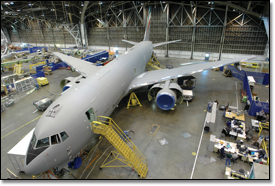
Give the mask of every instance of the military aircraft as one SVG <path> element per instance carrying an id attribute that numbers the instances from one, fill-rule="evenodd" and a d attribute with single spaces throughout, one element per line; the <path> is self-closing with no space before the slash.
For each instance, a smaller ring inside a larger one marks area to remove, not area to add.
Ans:
<path id="1" fill-rule="evenodd" d="M 171 109 L 176 101 L 180 87 L 175 83 L 171 83 L 169 80 L 199 72 L 208 69 L 242 61 L 253 58 L 254 56 L 240 58 L 180 67 L 179 68 L 158 70 L 145 72 L 146 65 L 152 56 L 153 48 L 159 46 L 179 41 L 179 40 L 153 44 L 149 39 L 151 11 L 150 8 L 143 41 L 137 42 L 122 40 L 134 45 L 131 49 L 124 54 L 119 56 L 106 66 L 96 66 L 91 63 L 56 52 L 54 54 L 69 65 L 78 71 L 81 75 L 77 77 L 70 77 L 65 79 L 62 83 L 63 91 L 61 96 L 53 102 L 43 114 L 39 120 L 36 126 L 28 148 L 26 154 L 26 160 L 23 172 L 29 175 L 35 175 L 53 168 L 60 170 L 78 154 L 81 149 L 93 138 L 98 136 L 92 131 L 91 122 L 97 119 L 97 115 L 110 116 L 122 98 L 132 91 L 143 86 L 154 85 L 152 88 L 157 88 L 159 91 L 156 96 L 156 100 L 160 108 L 166 110 Z"/>

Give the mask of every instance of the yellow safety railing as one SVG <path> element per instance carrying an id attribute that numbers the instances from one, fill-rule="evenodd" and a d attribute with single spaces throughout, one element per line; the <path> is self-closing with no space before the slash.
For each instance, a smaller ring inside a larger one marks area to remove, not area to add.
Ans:
<path id="1" fill-rule="evenodd" d="M 45 65 L 46 64 L 45 61 L 43 61 L 38 63 L 30 65 L 29 66 L 30 70 L 32 70 L 34 66 L 39 66 L 43 64 Z"/>
<path id="2" fill-rule="evenodd" d="M 267 155 L 267 165 L 269 165 L 269 157 L 267 147 L 267 142 L 266 144 L 265 140 L 264 138 L 261 145 L 262 147 L 265 151 Z"/>
<path id="3" fill-rule="evenodd" d="M 269 129 L 269 122 L 264 123 L 260 122 L 259 123 L 259 131 L 258 136 L 260 136 L 263 128 L 268 129 Z"/>
<path id="4" fill-rule="evenodd" d="M 104 135 L 109 141 L 117 150 L 119 152 L 113 151 L 111 152 L 100 167 L 102 168 L 105 167 L 131 167 L 137 171 L 140 177 L 140 178 L 145 177 L 148 171 L 147 164 L 147 162 L 145 158 L 139 150 L 129 138 L 118 126 L 111 118 L 103 116 L 98 116 L 98 121 L 93 121 L 92 124 L 92 128 L 94 133 L 98 133 Z M 126 165 L 122 165 L 116 166 L 114 165 L 110 166 L 109 164 L 117 159 Z M 107 163 L 105 163 L 108 158 L 111 154 L 114 156 L 114 160 L 111 161 Z M 121 155 L 126 159 L 124 160 L 120 158 L 119 158 L 119 155 Z"/>

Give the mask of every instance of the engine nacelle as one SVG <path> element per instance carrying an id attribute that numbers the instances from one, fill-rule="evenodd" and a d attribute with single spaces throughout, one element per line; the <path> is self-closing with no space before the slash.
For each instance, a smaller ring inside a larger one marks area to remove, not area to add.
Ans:
<path id="1" fill-rule="evenodd" d="M 75 85 L 80 83 L 82 79 L 84 79 L 86 78 L 82 76 L 84 75 L 81 75 L 77 77 L 68 77 L 64 79 L 60 82 L 60 86 L 63 92 Z"/>
<path id="2" fill-rule="evenodd" d="M 62 80 L 61 79 L 60 86 L 63 92 L 72 86 L 66 85 L 71 82 L 72 82 L 74 78 L 72 77 L 68 77 L 66 78 Z"/>
<path id="3" fill-rule="evenodd" d="M 169 110 L 174 107 L 175 103 L 176 103 L 177 99 L 176 95 L 174 91 L 170 89 L 163 89 L 159 91 L 156 97 L 156 102 L 159 108 L 161 108 L 163 110 Z"/>
<path id="4" fill-rule="evenodd" d="M 163 110 L 169 110 L 173 108 L 177 101 L 181 99 L 183 95 L 181 87 L 176 83 L 171 83 L 170 80 L 169 80 L 164 83 L 159 84 L 155 84 L 149 91 L 148 93 L 148 97 L 149 101 L 154 100 L 156 100 L 156 102 L 159 108 Z"/>
<path id="5" fill-rule="evenodd" d="M 239 71 L 241 71 L 241 69 L 242 71 L 241 66 L 239 62 L 235 63 L 234 62 L 234 67 Z"/>

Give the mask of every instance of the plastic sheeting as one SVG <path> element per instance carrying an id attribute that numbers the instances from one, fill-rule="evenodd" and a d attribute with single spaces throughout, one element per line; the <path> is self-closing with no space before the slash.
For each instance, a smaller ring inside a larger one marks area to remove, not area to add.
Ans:
<path id="1" fill-rule="evenodd" d="M 262 84 L 265 85 L 269 84 L 269 74 L 265 73 L 258 72 L 254 72 L 241 70 L 242 71 L 237 70 L 234 66 L 230 65 L 228 65 L 228 69 L 230 69 L 233 76 L 234 77 L 242 81 L 244 80 L 244 75 L 246 71 L 248 77 L 249 76 L 253 76 L 254 80 L 255 78 L 256 83 Z"/>
<path id="2" fill-rule="evenodd" d="M 88 55 L 84 58 L 81 60 L 83 60 L 94 63 L 100 59 L 102 57 L 107 57 L 108 58 L 109 57 L 109 53 L 107 51 L 103 51 L 92 55 Z"/>
<path id="3" fill-rule="evenodd" d="M 251 104 L 252 100 L 252 96 L 250 88 L 248 81 L 247 74 L 245 73 L 243 80 L 243 87 L 246 91 L 247 95 L 247 98 L 250 102 Z"/>
<path id="4" fill-rule="evenodd" d="M 31 75 L 31 77 L 36 78 L 41 77 L 45 77 L 45 75 L 43 71 L 41 71 L 33 75 Z"/>
<path id="5" fill-rule="evenodd" d="M 265 76 L 264 76 L 262 84 L 264 85 L 268 85 L 269 84 L 269 80 L 270 80 L 269 74 L 265 74 Z"/>
<path id="6" fill-rule="evenodd" d="M 256 116 L 256 112 L 261 112 L 259 111 L 264 110 L 265 113 L 269 113 L 269 103 L 264 102 L 256 101 L 253 100 L 253 101 L 250 107 L 249 111 L 249 115 L 254 116 Z"/>

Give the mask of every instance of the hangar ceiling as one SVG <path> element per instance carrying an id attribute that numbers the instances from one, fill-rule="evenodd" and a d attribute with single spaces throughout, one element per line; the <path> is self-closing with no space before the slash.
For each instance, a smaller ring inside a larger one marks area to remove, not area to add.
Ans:
<path id="1" fill-rule="evenodd" d="M 80 22 L 82 12 L 84 4 L 84 1 L 1 1 L 1 27 L 6 27 L 17 26 L 20 24 L 26 24 L 25 21 L 29 19 L 31 20 L 36 19 L 42 22 L 46 22 L 51 24 L 62 23 L 74 23 L 76 24 Z M 121 13 L 132 9 L 138 12 L 144 7 L 152 6 L 153 8 L 160 7 L 164 10 L 167 2 L 163 1 L 88 1 L 88 5 L 85 14 L 85 23 L 88 23 L 88 26 L 92 26 L 94 22 L 104 21 L 104 18 L 113 16 L 118 19 Z M 228 5 L 228 11 L 239 11 L 255 17 L 269 17 L 269 1 L 197 1 L 175 1 L 177 2 L 169 1 L 169 5 L 176 5 L 180 4 L 189 7 L 197 6 L 203 8 L 212 8 L 218 10 L 226 10 L 226 5 Z"/>
<path id="2" fill-rule="evenodd" d="M 165 50 L 168 56 L 168 50 L 185 51 L 191 51 L 191 60 L 193 57 L 193 52 L 205 52 L 220 53 L 227 53 L 265 55 L 268 53 L 268 34 L 266 31 L 263 19 L 269 17 L 270 1 L 155 1 L 1 1 L 1 28 L 6 35 L 10 37 L 11 42 L 19 43 L 44 44 L 42 45 L 52 44 L 64 47 L 74 45 L 78 47 L 101 46 L 110 48 L 114 46 L 127 48 L 132 46 L 120 40 L 125 39 L 138 42 L 142 40 L 144 33 L 147 12 L 150 6 L 152 9 L 152 15 L 150 40 L 154 43 L 179 39 L 183 41 L 164 46 L 157 47 L 157 49 Z M 85 23 L 84 28 L 84 34 L 80 33 L 82 23 Z"/>

